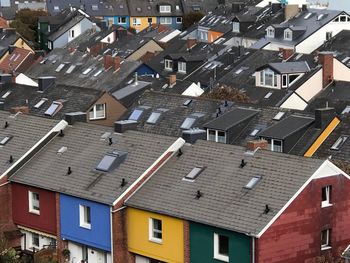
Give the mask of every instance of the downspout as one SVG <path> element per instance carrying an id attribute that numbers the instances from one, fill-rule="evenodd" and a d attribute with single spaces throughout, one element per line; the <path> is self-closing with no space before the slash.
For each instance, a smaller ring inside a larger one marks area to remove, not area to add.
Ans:
<path id="1" fill-rule="evenodd" d="M 112 252 L 114 252 L 113 247 L 113 223 L 112 219 L 113 221 L 112 211 L 112 207 L 110 207 L 110 229 L 111 245 L 111 262 L 113 263 L 114 261 L 114 256 L 113 258 L 114 253 Z"/>
<path id="2" fill-rule="evenodd" d="M 255 263 L 255 239 L 256 238 L 252 237 L 252 261 L 250 262 Z"/>

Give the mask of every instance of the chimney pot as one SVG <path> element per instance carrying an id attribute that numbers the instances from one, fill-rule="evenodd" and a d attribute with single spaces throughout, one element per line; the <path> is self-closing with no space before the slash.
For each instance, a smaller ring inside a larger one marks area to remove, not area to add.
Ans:
<path id="1" fill-rule="evenodd" d="M 52 86 L 56 85 L 55 84 L 56 77 L 39 77 L 38 80 L 38 87 L 39 91 L 43 91 L 51 87 Z"/>
<path id="2" fill-rule="evenodd" d="M 194 38 L 187 38 L 187 49 L 189 50 L 193 48 L 197 43 L 197 40 Z"/>
<path id="3" fill-rule="evenodd" d="M 331 52 L 319 52 L 318 57 L 318 63 L 322 65 L 323 75 L 323 84 L 322 82 L 323 88 L 324 88 L 333 81 L 334 74 L 333 69 L 333 53 Z"/>
<path id="4" fill-rule="evenodd" d="M 336 112 L 334 108 L 332 108 L 326 107 L 328 108 L 316 109 L 315 112 L 315 128 L 320 129 L 321 129 L 327 126 L 332 119 L 336 116 Z"/>
<path id="5" fill-rule="evenodd" d="M 282 56 L 283 60 L 287 60 L 294 54 L 294 50 L 293 49 L 289 49 L 281 48 L 279 50 L 282 54 Z"/>

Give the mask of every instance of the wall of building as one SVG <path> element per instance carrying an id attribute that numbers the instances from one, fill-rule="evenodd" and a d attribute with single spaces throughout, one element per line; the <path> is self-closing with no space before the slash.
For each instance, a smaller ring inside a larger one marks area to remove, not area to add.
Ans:
<path id="1" fill-rule="evenodd" d="M 163 24 L 163 25 L 176 29 L 182 29 L 182 23 L 178 23 L 176 22 L 177 18 L 178 17 L 171 17 L 171 23 L 169 24 Z M 157 24 L 160 24 L 160 17 L 157 17 Z"/>
<path id="2" fill-rule="evenodd" d="M 13 198 L 12 202 L 13 218 L 15 224 L 38 230 L 44 232 L 54 235 L 56 235 L 56 216 L 55 197 L 55 193 L 50 191 L 16 183 L 12 183 L 12 188 Z M 40 215 L 33 213 L 29 212 L 29 191 L 31 191 L 39 194 L 40 210 Z"/>
<path id="3" fill-rule="evenodd" d="M 175 218 L 132 208 L 127 208 L 127 218 L 128 248 L 130 252 L 147 257 L 171 263 L 184 263 L 184 226 L 182 220 Z M 162 220 L 162 242 L 161 244 L 153 242 L 149 240 L 149 218 L 153 218 Z"/>
<path id="4" fill-rule="evenodd" d="M 229 237 L 229 262 L 234 262 L 247 263 L 251 262 L 251 238 L 244 234 L 237 233 L 230 231 L 201 224 L 192 222 L 190 222 L 190 263 L 219 263 L 223 261 L 214 259 L 214 233 L 221 234 Z"/>
<path id="5" fill-rule="evenodd" d="M 291 109 L 300 110 L 304 110 L 308 105 L 301 97 L 294 93 L 293 93 L 279 106 L 282 108 Z"/>
<path id="6" fill-rule="evenodd" d="M 132 28 L 136 30 L 138 32 L 139 32 L 148 27 L 149 25 L 148 18 L 151 18 L 152 20 L 152 24 L 155 23 L 157 23 L 157 18 L 155 17 L 130 17 L 130 28 Z M 139 18 L 141 21 L 141 25 L 134 25 L 133 23 L 133 19 L 135 18 Z"/>
<path id="7" fill-rule="evenodd" d="M 334 80 L 341 81 L 343 81 L 350 82 L 350 68 L 349 68 L 335 58 L 333 60 L 333 74 Z"/>
<path id="8" fill-rule="evenodd" d="M 336 256 L 348 246 L 350 242 L 350 220 L 350 193 L 348 190 L 350 186 L 350 181 L 342 175 L 337 175 L 313 180 L 298 196 L 289 206 L 280 217 L 276 220 L 258 240 L 256 249 L 257 253 L 256 263 L 269 262 L 269 263 L 280 262 L 282 258 L 284 263 L 307 262 L 316 262 L 316 257 L 323 256 L 329 252 Z M 321 188 L 332 184 L 331 200 L 332 206 L 321 208 Z M 331 249 L 327 250 L 321 250 L 321 231 L 327 228 L 331 228 Z"/>
<path id="9" fill-rule="evenodd" d="M 296 91 L 297 94 L 302 97 L 305 101 L 309 101 L 321 91 L 323 86 L 323 71 L 321 67 L 312 77 L 311 77 L 300 86 Z"/>
<path id="10" fill-rule="evenodd" d="M 56 244 L 55 243 L 55 236 L 51 236 L 51 237 L 47 235 L 43 235 L 37 232 L 36 234 L 39 234 L 39 245 L 38 247 L 33 244 L 33 235 L 35 234 L 34 232 L 22 229 L 21 230 L 21 231 L 23 235 L 21 239 L 21 249 L 24 250 L 28 250 L 33 251 L 33 247 L 36 251 L 47 247 L 47 246 Z"/>
<path id="11" fill-rule="evenodd" d="M 128 16 L 105 16 L 103 19 L 104 22 L 105 20 L 107 27 L 109 24 L 109 20 L 112 20 L 114 25 L 117 25 L 122 26 L 126 28 L 129 28 L 130 26 L 130 17 Z M 119 18 L 120 17 L 125 17 L 126 19 L 126 23 L 120 23 L 118 22 Z"/>
<path id="12" fill-rule="evenodd" d="M 89 122 L 95 124 L 103 125 L 108 126 L 113 126 L 115 121 L 116 121 L 125 113 L 127 109 L 117 100 L 111 95 L 107 93 L 106 93 L 100 97 L 93 106 L 91 106 L 87 112 L 87 122 Z M 95 104 L 106 104 L 105 108 L 106 110 L 105 115 L 106 113 L 106 118 L 102 119 L 94 120 L 89 120 L 89 111 L 93 108 Z"/>
<path id="13" fill-rule="evenodd" d="M 60 197 L 60 215 L 61 237 L 62 238 L 92 247 L 107 251 L 111 251 L 111 235 L 110 231 L 111 227 L 110 220 L 110 207 L 103 204 L 67 195 L 61 194 Z M 80 226 L 80 212 L 79 205 L 89 206 L 91 213 L 91 230 Z"/>
<path id="14" fill-rule="evenodd" d="M 80 263 L 83 259 L 89 261 L 87 262 L 100 263 L 111 263 L 111 254 L 104 251 L 103 251 L 89 247 L 83 246 L 83 245 L 72 242 L 68 242 L 68 248 L 70 252 L 70 256 L 71 262 L 73 262 Z M 83 251 L 84 249 L 87 256 L 87 258 L 83 258 Z"/>

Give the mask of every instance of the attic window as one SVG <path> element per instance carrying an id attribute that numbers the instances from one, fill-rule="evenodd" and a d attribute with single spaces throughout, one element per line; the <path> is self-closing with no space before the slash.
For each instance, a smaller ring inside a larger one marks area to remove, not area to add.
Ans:
<path id="1" fill-rule="evenodd" d="M 332 145 L 331 150 L 337 150 L 337 151 L 341 149 L 341 148 L 344 144 L 348 138 L 348 136 L 342 136 L 344 135 L 340 136 L 336 142 Z"/>
<path id="2" fill-rule="evenodd" d="M 72 72 L 76 67 L 76 65 L 72 65 L 67 69 L 66 73 L 68 74 L 72 73 Z"/>
<path id="3" fill-rule="evenodd" d="M 309 19 L 311 17 L 312 13 L 307 13 L 304 17 L 304 19 Z"/>
<path id="4" fill-rule="evenodd" d="M 152 112 L 150 116 L 149 117 L 146 122 L 149 124 L 153 124 L 157 123 L 157 122 L 159 119 L 162 113 L 168 111 L 167 109 L 157 109 L 156 111 Z"/>
<path id="5" fill-rule="evenodd" d="M 188 106 L 191 104 L 192 100 L 193 99 L 189 99 L 187 100 L 182 104 L 187 107 Z"/>
<path id="6" fill-rule="evenodd" d="M 39 108 L 48 100 L 46 98 L 42 98 L 39 102 L 34 105 L 34 108 L 38 109 Z"/>
<path id="7" fill-rule="evenodd" d="M 93 11 L 97 11 L 98 9 L 98 5 L 92 5 L 91 7 Z"/>
<path id="8" fill-rule="evenodd" d="M 60 72 L 63 68 L 65 65 L 63 62 L 62 64 L 61 64 L 57 67 L 55 71 L 58 72 Z"/>
<path id="9" fill-rule="evenodd" d="M 99 163 L 96 168 L 96 170 L 102 171 L 105 172 L 110 172 L 115 169 L 119 167 L 119 166 L 125 159 L 127 155 L 127 153 L 126 152 L 116 151 L 111 152 L 113 153 L 109 153 L 104 156 Z"/>
<path id="10" fill-rule="evenodd" d="M 191 117 L 187 117 L 183 122 L 180 128 L 183 129 L 190 129 L 192 127 L 196 120 L 196 118 Z"/>
<path id="11" fill-rule="evenodd" d="M 141 116 L 143 112 L 143 109 L 135 109 L 131 114 L 128 119 L 131 120 L 138 121 Z"/>
<path id="12" fill-rule="evenodd" d="M 83 75 L 85 75 L 89 74 L 92 70 L 92 68 L 87 68 L 83 73 Z"/>
<path id="13" fill-rule="evenodd" d="M 194 167 L 183 179 L 183 180 L 192 182 L 195 181 L 195 180 L 199 175 L 205 168 L 206 167 Z"/>
<path id="14" fill-rule="evenodd" d="M 255 129 L 250 133 L 250 137 L 251 136 L 253 137 L 257 135 L 257 133 L 261 130 L 259 129 Z"/>
<path id="15" fill-rule="evenodd" d="M 46 110 L 44 114 L 50 116 L 54 116 L 55 114 L 59 109 L 59 108 L 62 104 L 59 102 L 53 102 L 50 107 Z"/>
<path id="16" fill-rule="evenodd" d="M 11 93 L 11 91 L 7 91 L 2 97 L 4 99 L 6 99 Z"/>
<path id="17" fill-rule="evenodd" d="M 346 106 L 344 110 L 343 110 L 341 114 L 346 114 L 350 113 L 350 106 Z"/>
<path id="18" fill-rule="evenodd" d="M 14 136 L 8 136 L 4 137 L 0 142 L 0 145 L 3 146 L 7 144 L 12 138 Z"/>
<path id="19" fill-rule="evenodd" d="M 273 93 L 274 92 L 268 92 L 264 97 L 264 99 L 269 99 Z"/>
<path id="20" fill-rule="evenodd" d="M 171 11 L 171 6 L 169 5 L 160 5 L 159 9 L 160 11 L 158 12 L 163 13 L 170 13 Z"/>
<path id="21" fill-rule="evenodd" d="M 274 116 L 273 120 L 280 120 L 285 114 L 285 112 L 279 112 Z"/>
<path id="22" fill-rule="evenodd" d="M 261 176 L 255 176 L 243 187 L 246 189 L 250 190 L 254 188 L 258 183 L 261 180 Z"/>

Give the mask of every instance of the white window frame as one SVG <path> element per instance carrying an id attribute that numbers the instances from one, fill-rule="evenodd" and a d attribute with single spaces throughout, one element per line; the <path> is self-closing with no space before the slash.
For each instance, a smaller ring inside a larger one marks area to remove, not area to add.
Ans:
<path id="1" fill-rule="evenodd" d="M 285 31 L 284 29 L 284 39 L 290 41 L 292 41 L 293 37 L 293 33 L 290 29 L 286 29 Z"/>
<path id="2" fill-rule="evenodd" d="M 283 74 L 282 77 L 282 87 L 284 88 L 288 87 L 288 75 L 287 74 Z M 285 84 L 284 82 L 285 79 Z"/>
<path id="3" fill-rule="evenodd" d="M 105 103 L 101 103 L 99 104 L 95 104 L 93 108 L 89 111 L 89 120 L 93 120 L 104 119 L 106 118 L 106 105 Z M 99 105 L 103 105 L 103 115 L 102 117 L 98 117 L 97 114 L 97 106 Z M 92 118 L 90 115 L 90 114 L 92 110 L 93 114 Z"/>
<path id="4" fill-rule="evenodd" d="M 240 23 L 238 22 L 233 22 L 232 25 L 233 29 L 232 27 L 233 31 L 234 32 L 235 32 L 239 33 L 240 31 Z"/>
<path id="5" fill-rule="evenodd" d="M 288 87 L 292 86 L 292 85 L 298 81 L 304 74 L 288 74 Z M 295 76 L 293 75 L 298 75 L 298 77 L 297 78 L 290 82 L 289 78 L 291 77 L 289 76 Z"/>
<path id="6" fill-rule="evenodd" d="M 198 31 L 199 35 L 199 39 L 203 41 L 208 41 L 208 32 L 200 30 Z"/>
<path id="7" fill-rule="evenodd" d="M 168 59 L 164 59 L 164 66 L 165 70 L 172 71 L 173 69 L 173 60 Z M 171 64 L 171 68 L 170 66 Z"/>
<path id="8" fill-rule="evenodd" d="M 266 29 L 267 35 L 266 36 L 270 38 L 274 38 L 275 36 L 275 29 L 270 27 L 271 28 L 267 28 L 267 31 Z"/>
<path id="9" fill-rule="evenodd" d="M 171 6 L 169 5 L 160 5 L 159 8 L 159 12 L 162 13 L 171 13 Z"/>
<path id="10" fill-rule="evenodd" d="M 36 233 L 31 233 L 31 238 L 30 243 L 32 246 L 33 247 L 37 249 L 40 249 L 40 235 Z M 38 237 L 38 245 L 34 244 L 33 239 L 34 239 L 34 235 L 37 235 Z"/>
<path id="11" fill-rule="evenodd" d="M 225 262 L 229 262 L 229 256 L 223 255 L 219 253 L 219 238 L 220 234 L 214 233 L 214 258 Z"/>
<path id="12" fill-rule="evenodd" d="M 36 192 L 28 191 L 29 208 L 29 212 L 35 214 L 40 215 L 40 194 Z M 38 201 L 38 205 L 39 209 L 35 209 L 34 207 L 33 200 L 34 194 L 38 195 L 39 199 Z"/>
<path id="13" fill-rule="evenodd" d="M 260 76 L 260 86 L 275 88 L 277 88 L 278 87 L 277 74 L 272 70 L 268 68 L 263 70 L 259 72 Z M 272 74 L 272 85 L 267 85 L 266 82 L 266 75 L 268 74 Z"/>
<path id="14" fill-rule="evenodd" d="M 176 23 L 178 24 L 182 24 L 183 19 L 181 18 L 183 17 L 176 17 Z"/>
<path id="15" fill-rule="evenodd" d="M 133 18 L 133 26 L 140 26 L 141 24 L 141 18 Z"/>
<path id="16" fill-rule="evenodd" d="M 321 250 L 326 250 L 331 248 L 330 241 L 330 229 L 324 229 L 326 230 L 322 230 L 321 234 L 322 236 L 322 232 L 325 231 L 326 231 L 327 235 L 326 234 L 327 240 L 326 244 L 322 244 L 322 238 L 321 241 Z"/>
<path id="17" fill-rule="evenodd" d="M 82 205 L 80 203 L 79 208 L 79 213 L 80 227 L 88 229 L 91 229 L 91 208 L 90 206 Z M 85 218 L 85 209 L 89 209 L 88 208 L 90 209 L 90 223 L 87 222 L 87 218 Z"/>
<path id="18" fill-rule="evenodd" d="M 50 41 L 48 41 L 48 49 L 52 50 L 52 42 Z"/>
<path id="19" fill-rule="evenodd" d="M 281 140 L 275 139 L 271 139 L 271 151 L 278 152 L 284 153 L 283 152 L 283 141 Z M 276 141 L 277 141 L 281 142 L 281 146 L 279 147 L 281 147 L 281 151 L 276 151 L 274 150 L 275 142 Z"/>
<path id="20" fill-rule="evenodd" d="M 160 17 L 160 21 L 159 19 L 160 24 L 164 24 L 168 25 L 172 24 L 172 18 L 170 17 Z"/>
<path id="21" fill-rule="evenodd" d="M 186 62 L 180 61 L 178 61 L 178 72 L 181 73 L 187 74 L 186 73 Z"/>
<path id="22" fill-rule="evenodd" d="M 162 239 L 154 237 L 154 232 L 161 233 L 163 238 L 163 223 L 161 219 L 155 218 L 149 218 L 149 240 L 156 243 L 162 243 Z M 154 220 L 157 220 L 161 222 L 161 230 L 157 229 L 154 229 Z"/>
<path id="23" fill-rule="evenodd" d="M 126 17 L 122 16 L 118 17 L 118 24 L 126 24 L 127 22 L 127 21 Z M 122 19 L 126 20 L 124 21 L 126 22 L 122 22 Z"/>
<path id="24" fill-rule="evenodd" d="M 207 139 L 208 141 L 212 141 L 214 140 L 210 140 L 210 131 L 214 131 L 215 133 L 215 142 L 220 143 L 227 143 L 227 137 L 226 132 L 220 130 L 208 129 L 207 130 Z M 218 134 L 219 132 L 223 132 L 225 133 L 224 142 L 220 141 L 219 142 L 219 138 Z"/>
<path id="25" fill-rule="evenodd" d="M 332 206 L 331 199 L 331 189 L 332 189 L 331 185 L 327 185 L 329 186 L 322 187 L 321 192 L 321 198 L 323 198 L 322 193 L 323 193 L 323 189 L 325 189 L 326 193 L 326 200 L 322 201 L 324 200 L 321 201 L 321 206 L 322 208 Z"/>

